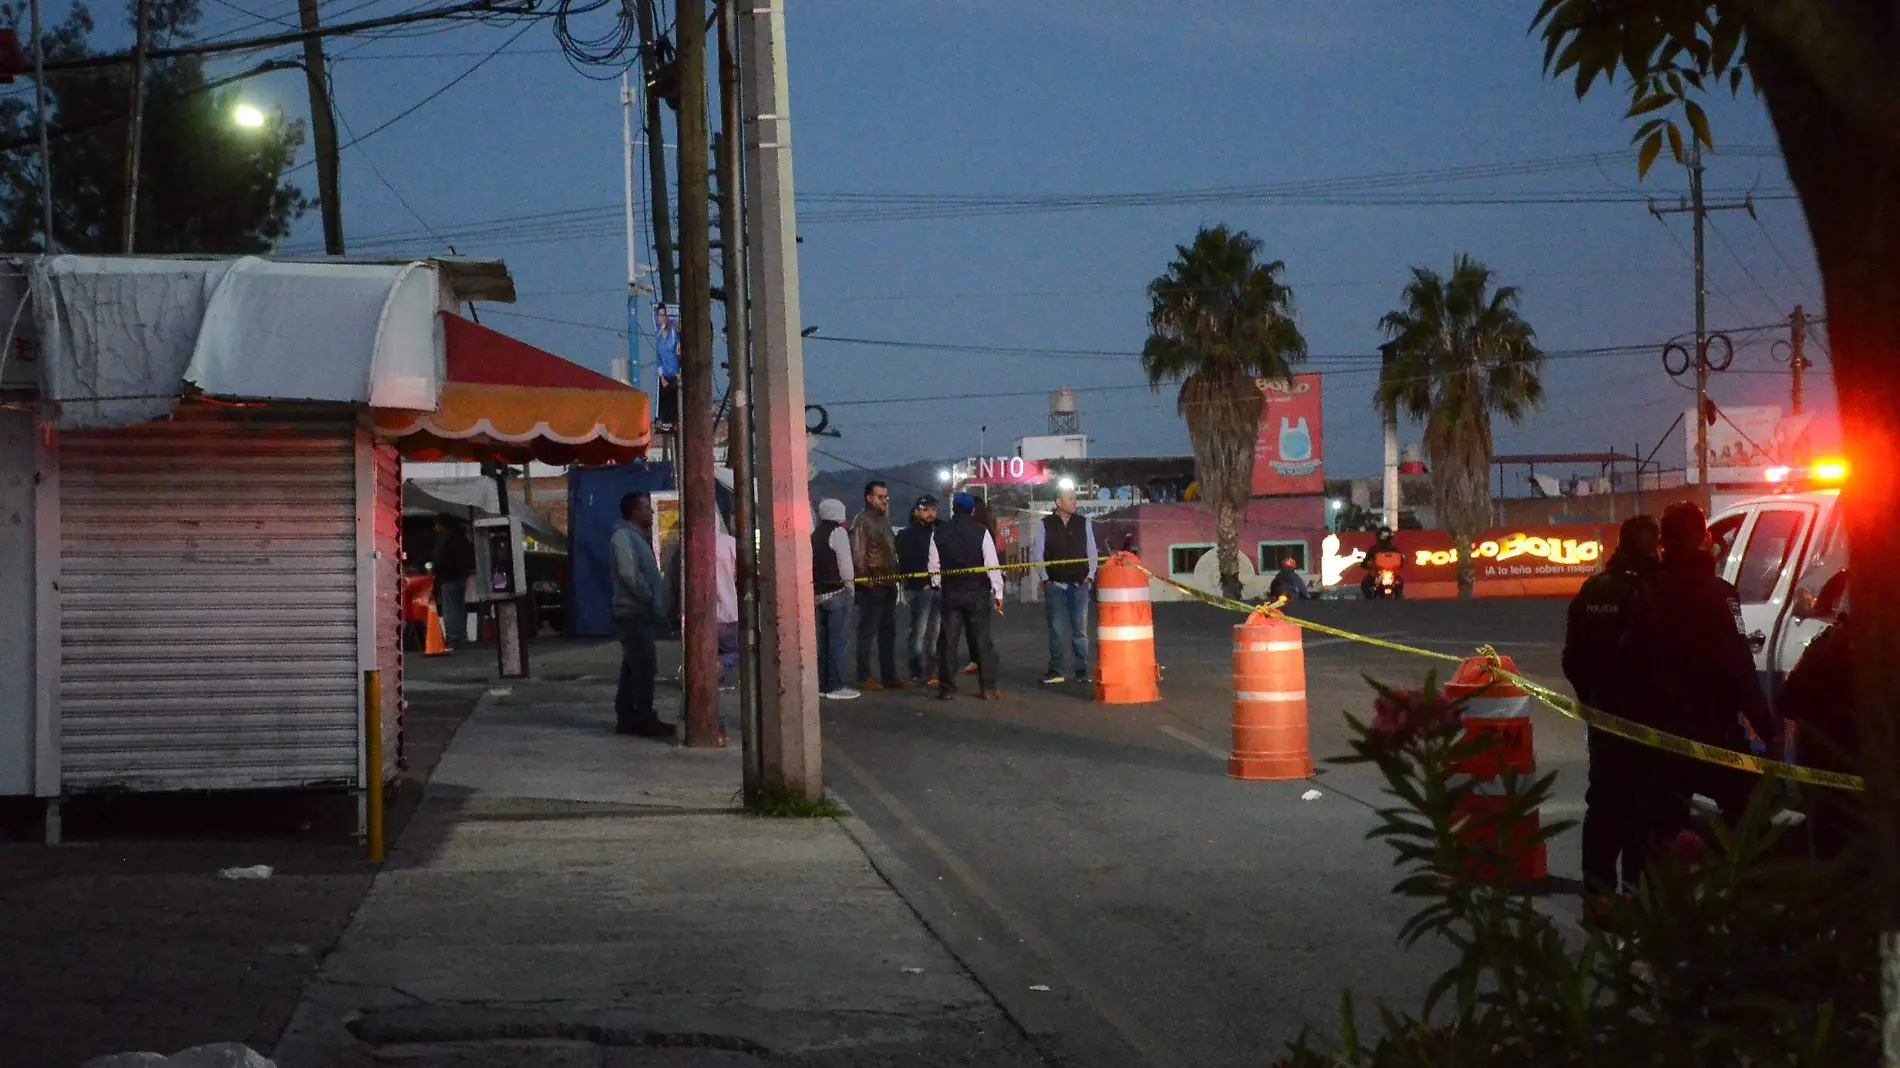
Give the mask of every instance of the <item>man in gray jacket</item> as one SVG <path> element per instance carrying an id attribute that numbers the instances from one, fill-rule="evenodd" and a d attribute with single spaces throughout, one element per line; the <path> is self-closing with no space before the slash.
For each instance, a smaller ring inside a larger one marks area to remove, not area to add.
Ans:
<path id="1" fill-rule="evenodd" d="M 653 738 L 673 738 L 674 726 L 659 719 L 654 707 L 657 625 L 665 604 L 664 587 L 650 538 L 653 510 L 650 494 L 637 492 L 625 495 L 620 502 L 622 522 L 617 525 L 610 542 L 614 594 L 613 604 L 616 632 L 624 652 L 615 703 L 617 733 Z"/>

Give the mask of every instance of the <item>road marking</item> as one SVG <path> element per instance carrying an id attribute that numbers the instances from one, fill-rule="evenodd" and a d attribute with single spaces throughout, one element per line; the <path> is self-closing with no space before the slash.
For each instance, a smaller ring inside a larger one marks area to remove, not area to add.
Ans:
<path id="1" fill-rule="evenodd" d="M 1212 745 L 1198 737 L 1186 731 L 1170 725 L 1159 725 L 1157 730 L 1215 758 L 1224 761 L 1228 760 L 1231 754 Z"/>
<path id="2" fill-rule="evenodd" d="M 1027 917 L 1006 903 L 961 859 L 921 823 L 910 809 L 887 790 L 861 765 L 844 753 L 834 738 L 827 747 L 831 754 L 865 789 L 977 899 L 1014 932 L 1019 939 L 1065 978 L 1068 987 L 1155 1068 L 1186 1068 L 1157 1037 L 1140 1024 L 1123 1004 L 1085 979 L 1085 971 Z"/>

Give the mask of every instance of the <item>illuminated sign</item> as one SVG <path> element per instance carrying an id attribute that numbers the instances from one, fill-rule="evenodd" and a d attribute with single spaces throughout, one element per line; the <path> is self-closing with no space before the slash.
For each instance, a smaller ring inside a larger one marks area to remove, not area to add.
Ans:
<path id="1" fill-rule="evenodd" d="M 1040 460 L 1026 460 L 1020 457 L 983 457 L 970 459 L 960 465 L 956 473 L 962 483 L 973 485 L 1041 485 L 1049 480 L 1045 462 Z"/>
<path id="2" fill-rule="evenodd" d="M 1593 563 L 1601 557 L 1603 545 L 1595 539 L 1569 539 L 1549 538 L 1521 533 L 1516 533 L 1500 539 L 1479 541 L 1474 550 L 1474 557 L 1504 562 L 1523 556 L 1535 557 L 1558 565 L 1585 565 Z M 1446 566 L 1456 562 L 1460 555 L 1456 548 L 1443 550 L 1419 549 L 1414 553 L 1414 562 L 1420 566 Z"/>

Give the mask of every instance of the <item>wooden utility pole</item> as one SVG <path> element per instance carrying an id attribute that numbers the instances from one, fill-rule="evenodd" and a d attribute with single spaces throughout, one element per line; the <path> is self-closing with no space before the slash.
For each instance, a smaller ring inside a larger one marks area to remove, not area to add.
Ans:
<path id="1" fill-rule="evenodd" d="M 678 305 L 674 248 L 670 210 L 670 186 L 666 161 L 660 96 L 656 90 L 660 73 L 657 53 L 658 33 L 653 0 L 638 0 L 636 11 L 641 44 L 642 70 L 644 80 L 645 136 L 650 174 L 652 217 L 660 299 L 662 305 Z"/>
<path id="2" fill-rule="evenodd" d="M 122 221 L 122 251 L 127 254 L 135 252 L 139 183 L 141 168 L 142 138 L 151 0 L 141 0 L 137 3 L 134 55 L 130 80 L 129 121 L 125 159 L 125 179 Z"/>
<path id="3" fill-rule="evenodd" d="M 759 564 L 761 725 L 765 781 L 816 799 L 824 794 L 817 685 L 814 593 L 811 578 L 812 515 L 810 509 L 789 91 L 784 0 L 738 0 L 742 49 L 748 261 L 752 279 L 753 398 L 758 477 L 758 525 L 764 537 Z"/>
<path id="4" fill-rule="evenodd" d="M 308 35 L 303 42 L 306 79 L 308 88 L 322 224 L 326 256 L 341 256 L 345 254 L 340 203 L 340 162 L 334 115 L 329 91 L 322 40 L 318 33 L 321 28 L 317 0 L 298 0 L 301 29 Z"/>
<path id="5" fill-rule="evenodd" d="M 1791 392 L 1792 414 L 1801 415 L 1803 402 L 1803 377 L 1808 365 L 1804 355 L 1804 349 L 1807 321 L 1803 307 L 1797 304 L 1790 318 L 1790 338 Z"/>
<path id="6" fill-rule="evenodd" d="M 737 10 L 733 0 L 719 0 L 718 26 L 721 132 L 716 151 L 731 410 L 728 417 L 728 465 L 733 475 L 732 498 L 733 531 L 737 544 L 736 573 L 740 630 L 739 697 L 744 767 L 743 792 L 748 805 L 756 802 L 764 779 L 758 716 L 758 659 L 757 550 L 753 496 L 749 298 L 744 218 L 744 184 L 740 146 L 743 135 L 738 54 Z"/>
<path id="7" fill-rule="evenodd" d="M 678 135 L 680 250 L 680 435 L 679 476 L 681 488 L 684 711 L 687 746 L 712 746 L 718 740 L 717 564 L 711 304 L 709 150 L 705 0 L 679 0 L 676 21 L 680 100 Z"/>

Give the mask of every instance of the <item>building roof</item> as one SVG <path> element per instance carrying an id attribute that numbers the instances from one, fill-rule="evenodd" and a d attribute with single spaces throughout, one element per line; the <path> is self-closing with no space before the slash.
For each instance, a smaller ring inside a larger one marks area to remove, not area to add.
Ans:
<path id="1" fill-rule="evenodd" d="M 1556 453 L 1495 455 L 1492 459 L 1493 465 L 1534 464 L 1590 464 L 1639 463 L 1638 457 L 1612 452 L 1595 453 Z"/>

